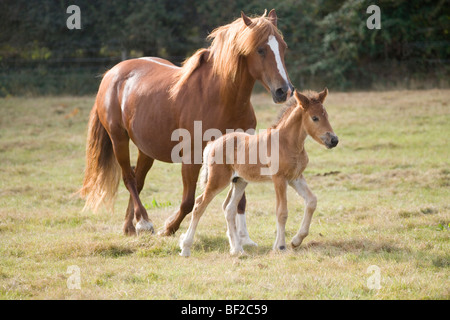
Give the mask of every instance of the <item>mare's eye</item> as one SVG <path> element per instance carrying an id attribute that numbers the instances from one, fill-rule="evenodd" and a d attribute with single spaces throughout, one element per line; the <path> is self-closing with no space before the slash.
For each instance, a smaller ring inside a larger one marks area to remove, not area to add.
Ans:
<path id="1" fill-rule="evenodd" d="M 258 54 L 262 56 L 264 56 L 265 52 L 264 48 L 258 48 L 257 51 Z"/>
<path id="2" fill-rule="evenodd" d="M 312 119 L 314 122 L 318 122 L 319 120 L 320 119 L 316 116 L 313 116 Z"/>

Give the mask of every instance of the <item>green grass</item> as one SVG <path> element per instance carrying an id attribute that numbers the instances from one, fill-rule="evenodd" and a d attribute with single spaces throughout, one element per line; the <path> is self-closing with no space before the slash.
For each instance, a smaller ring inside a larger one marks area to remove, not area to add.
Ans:
<path id="1" fill-rule="evenodd" d="M 332 124 L 341 141 L 336 149 L 327 150 L 308 138 L 306 147 L 311 161 L 304 174 L 309 185 L 318 198 L 318 206 L 312 222 L 310 234 L 299 249 L 275 254 L 271 249 L 275 236 L 275 199 L 272 184 L 250 184 L 247 188 L 249 233 L 260 247 L 247 249 L 247 255 L 230 257 L 224 216 L 220 209 L 226 190 L 214 200 L 201 220 L 190 259 L 179 257 L 178 238 L 188 227 L 190 218 L 186 218 L 176 236 L 165 238 L 153 235 L 124 237 L 121 228 L 129 195 L 121 183 L 114 213 L 103 211 L 97 214 L 82 211 L 84 203 L 73 195 L 82 184 L 87 120 L 94 97 L 5 98 L 0 100 L 0 299 L 450 299 L 450 275 L 450 174 L 448 137 L 450 133 L 450 90 L 352 93 L 330 93 L 326 106 Z M 141 198 L 158 230 L 164 222 L 180 203 L 182 190 L 180 166 L 156 162 L 149 174 Z M 274 123 L 280 107 L 271 103 L 269 95 L 259 94 L 252 97 L 260 129 Z M 302 199 L 289 189 L 289 217 L 287 225 L 287 241 L 295 234 L 300 225 L 304 207 Z M 371 274 L 366 271 L 371 264 L 380 267 L 381 290 L 368 289 L 367 282 Z M 71 276 L 67 271 L 74 264 L 80 269 L 81 289 L 69 289 L 67 283 Z"/>

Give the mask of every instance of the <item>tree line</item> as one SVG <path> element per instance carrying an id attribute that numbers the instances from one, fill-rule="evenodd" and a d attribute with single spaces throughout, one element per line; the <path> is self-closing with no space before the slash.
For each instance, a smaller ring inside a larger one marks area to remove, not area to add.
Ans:
<path id="1" fill-rule="evenodd" d="M 325 85 L 336 90 L 438 87 L 448 86 L 450 53 L 450 7 L 446 0 L 396 0 L 369 1 L 365 0 L 281 0 L 276 1 L 256 0 L 119 0 L 100 1 L 84 0 L 42 0 L 38 1 L 20 0 L 2 0 L 0 4 L 0 96 L 27 94 L 87 94 L 96 92 L 101 74 L 121 59 L 142 56 L 160 56 L 179 64 L 199 48 L 208 46 L 206 36 L 216 27 L 227 23 L 240 16 L 241 10 L 250 15 L 260 15 L 267 9 L 275 8 L 279 17 L 278 25 L 289 47 L 286 57 L 286 63 L 293 84 L 298 87 L 321 89 Z M 79 6 L 81 13 L 81 29 L 67 29 L 66 22 L 68 16 L 67 7 L 73 4 Z M 365 11 L 373 3 L 381 8 L 381 29 L 368 29 L 366 23 L 370 15 Z"/>

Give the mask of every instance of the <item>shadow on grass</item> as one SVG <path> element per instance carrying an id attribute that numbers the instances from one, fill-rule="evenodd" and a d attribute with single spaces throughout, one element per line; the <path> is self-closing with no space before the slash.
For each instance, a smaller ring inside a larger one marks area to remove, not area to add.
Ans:
<path id="1" fill-rule="evenodd" d="M 194 251 L 211 252 L 215 252 L 228 255 L 230 250 L 230 246 L 228 238 L 224 236 L 199 235 L 199 236 L 195 238 L 192 250 Z M 266 255 L 272 251 L 272 245 L 259 245 L 257 246 L 244 246 L 245 255 L 241 258 L 244 258 L 250 256 L 261 256 Z"/>
<path id="2" fill-rule="evenodd" d="M 225 236 L 197 235 L 194 241 L 192 250 L 196 251 L 209 252 L 216 252 L 225 253 L 229 251 L 229 245 L 228 238 Z"/>
<path id="3" fill-rule="evenodd" d="M 412 251 L 408 248 L 402 247 L 390 241 L 361 239 L 347 239 L 345 240 L 335 240 L 311 241 L 301 245 L 299 248 L 294 250 L 298 252 L 314 252 L 324 256 L 332 257 L 341 255 L 352 254 L 359 258 L 381 257 L 384 259 L 393 259 L 399 261 L 410 259 Z"/>
<path id="4" fill-rule="evenodd" d="M 106 257 L 113 258 L 118 258 L 124 256 L 130 255 L 134 253 L 133 249 L 127 247 L 123 247 L 115 245 L 111 245 L 111 246 L 102 247 L 98 248 L 95 249 L 95 254 Z"/>

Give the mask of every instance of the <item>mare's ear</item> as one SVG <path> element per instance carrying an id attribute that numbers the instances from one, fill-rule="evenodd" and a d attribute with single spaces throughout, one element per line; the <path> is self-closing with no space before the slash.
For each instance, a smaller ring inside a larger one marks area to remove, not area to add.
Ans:
<path id="1" fill-rule="evenodd" d="M 268 18 L 271 23 L 276 27 L 277 27 L 277 15 L 275 9 L 272 9 L 269 13 Z"/>
<path id="2" fill-rule="evenodd" d="M 322 104 L 323 104 L 324 101 L 328 94 L 328 90 L 326 86 L 323 91 L 319 93 L 319 99 Z"/>
<path id="3" fill-rule="evenodd" d="M 241 12 L 241 16 L 246 26 L 250 26 L 252 24 L 252 20 L 247 16 L 245 14 L 242 10 Z"/>
<path id="4" fill-rule="evenodd" d="M 305 110 L 308 108 L 310 103 L 308 97 L 307 97 L 296 90 L 294 92 L 294 96 L 297 101 L 298 106 L 302 109 Z"/>

